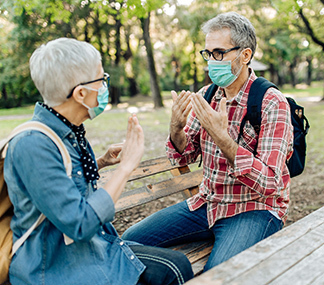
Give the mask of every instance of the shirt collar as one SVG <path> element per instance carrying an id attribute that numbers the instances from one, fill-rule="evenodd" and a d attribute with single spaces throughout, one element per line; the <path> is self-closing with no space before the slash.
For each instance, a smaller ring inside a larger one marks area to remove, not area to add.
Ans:
<path id="1" fill-rule="evenodd" d="M 249 68 L 249 73 L 250 73 L 249 77 L 243 85 L 237 95 L 229 101 L 231 102 L 236 101 L 238 105 L 240 105 L 243 107 L 247 106 L 247 101 L 249 92 L 251 85 L 256 78 L 257 78 L 252 68 L 250 66 Z M 219 87 L 216 93 L 215 98 L 217 100 L 219 100 L 225 97 L 224 92 L 224 88 Z"/>

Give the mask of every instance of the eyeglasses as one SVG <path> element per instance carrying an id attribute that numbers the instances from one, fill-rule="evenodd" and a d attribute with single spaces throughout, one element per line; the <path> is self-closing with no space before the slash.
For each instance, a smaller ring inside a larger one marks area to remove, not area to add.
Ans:
<path id="1" fill-rule="evenodd" d="M 103 86 L 109 88 L 110 84 L 110 75 L 108 73 L 104 73 L 104 76 L 101 78 L 86 82 L 82 83 L 79 84 L 74 87 L 73 88 L 70 93 L 67 97 L 68 98 L 70 98 L 72 96 L 73 92 L 75 89 L 77 87 L 81 85 L 85 85 L 99 81 L 102 81 Z"/>
<path id="2" fill-rule="evenodd" d="M 212 57 L 217 61 L 222 61 L 223 59 L 224 54 L 225 54 L 231 51 L 241 49 L 239 48 L 241 47 L 237 46 L 232 48 L 222 51 L 224 50 L 214 49 L 211 53 L 209 50 L 205 49 L 200 51 L 200 53 L 202 56 L 204 60 L 209 61 L 211 58 Z"/>

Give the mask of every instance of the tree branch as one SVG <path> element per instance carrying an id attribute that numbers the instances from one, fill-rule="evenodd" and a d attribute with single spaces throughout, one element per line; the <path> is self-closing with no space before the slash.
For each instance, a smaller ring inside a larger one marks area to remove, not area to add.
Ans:
<path id="1" fill-rule="evenodd" d="M 322 47 L 323 51 L 324 51 L 324 42 L 322 41 L 317 37 L 316 36 L 311 26 L 309 21 L 308 20 L 305 16 L 303 12 L 302 8 L 300 8 L 299 13 L 305 25 L 308 32 L 308 33 L 311 37 L 314 42 Z M 324 3 L 324 0 L 322 0 L 320 1 Z"/>

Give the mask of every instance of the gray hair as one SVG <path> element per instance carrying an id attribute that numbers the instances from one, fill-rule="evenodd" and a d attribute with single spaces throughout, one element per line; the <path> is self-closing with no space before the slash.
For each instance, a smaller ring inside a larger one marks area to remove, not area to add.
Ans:
<path id="1" fill-rule="evenodd" d="M 94 80 L 96 75 L 98 74 L 98 67 L 101 62 L 101 54 L 91 44 L 74 39 L 60 38 L 42 45 L 34 51 L 30 59 L 30 71 L 32 79 L 41 95 L 43 97 L 44 103 L 51 107 L 54 107 L 63 103 L 71 91 L 73 87 L 83 82 Z"/>
<path id="2" fill-rule="evenodd" d="M 202 27 L 202 31 L 206 34 L 224 29 L 230 29 L 231 33 L 231 43 L 235 46 L 239 46 L 243 49 L 244 48 L 249 48 L 252 50 L 252 54 L 251 59 L 255 53 L 256 47 L 256 38 L 255 29 L 251 23 L 248 19 L 234 12 L 229 12 L 227 13 L 220 14 L 206 22 Z"/>

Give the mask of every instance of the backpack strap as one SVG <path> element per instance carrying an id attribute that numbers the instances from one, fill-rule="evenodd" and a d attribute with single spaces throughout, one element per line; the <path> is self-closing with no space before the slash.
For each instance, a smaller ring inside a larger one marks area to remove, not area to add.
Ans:
<path id="1" fill-rule="evenodd" d="M 212 83 L 208 88 L 204 95 L 205 100 L 210 104 L 213 97 L 218 87 L 216 84 Z"/>
<path id="2" fill-rule="evenodd" d="M 278 89 L 276 85 L 266 79 L 262 77 L 258 77 L 252 84 L 248 95 L 247 108 L 247 112 L 242 121 L 240 127 L 240 131 L 237 142 L 238 143 L 240 139 L 243 134 L 243 130 L 247 119 L 254 128 L 256 133 L 259 134 L 261 125 L 261 111 L 262 103 L 264 95 L 268 89 L 272 87 Z M 257 152 L 258 141 L 257 142 L 253 154 L 256 156 Z"/>
<path id="3" fill-rule="evenodd" d="M 1 152 L 5 146 L 6 148 L 8 143 L 13 137 L 25 131 L 30 130 L 35 130 L 41 132 L 46 135 L 55 143 L 59 150 L 62 156 L 67 175 L 71 178 L 72 168 L 72 164 L 71 159 L 69 153 L 64 144 L 60 138 L 51 128 L 44 124 L 40 122 L 36 121 L 29 121 L 20 125 L 14 129 L 6 140 L 5 144 L 1 148 Z M 41 214 L 33 225 L 29 228 L 27 232 L 22 236 L 13 244 L 11 256 L 12 257 L 29 236 L 43 221 L 46 218 L 44 214 Z M 69 237 L 64 236 L 65 239 Z"/>

